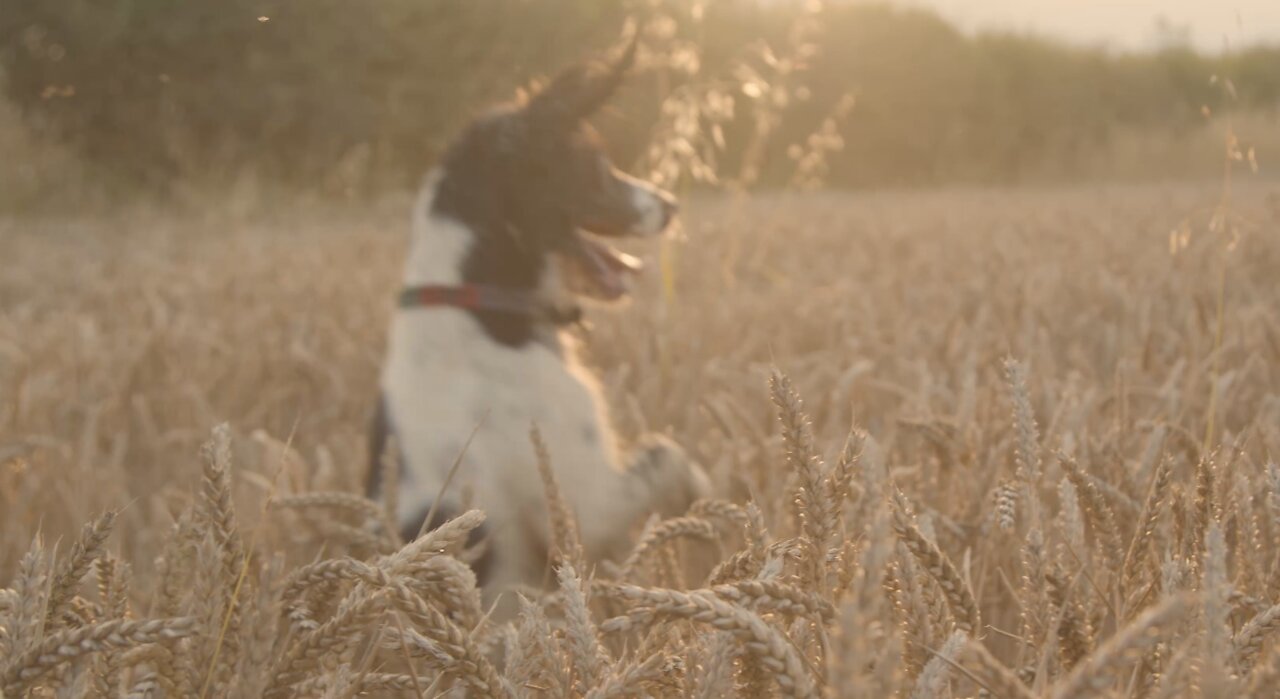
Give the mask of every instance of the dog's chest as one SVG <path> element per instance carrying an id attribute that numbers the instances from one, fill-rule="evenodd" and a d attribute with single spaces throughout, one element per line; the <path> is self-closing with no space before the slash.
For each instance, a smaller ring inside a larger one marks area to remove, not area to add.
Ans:
<path id="1" fill-rule="evenodd" d="M 433 498 L 457 456 L 465 450 L 461 482 L 471 482 L 476 498 L 491 500 L 497 490 L 538 490 L 528 433 L 535 424 L 553 450 L 567 460 L 608 468 L 613 445 L 604 421 L 600 397 L 591 377 L 573 361 L 572 354 L 534 342 L 515 349 L 494 343 L 465 311 L 452 309 L 404 310 L 394 318 L 382 387 L 413 489 Z M 583 459 L 586 453 L 599 458 Z"/>

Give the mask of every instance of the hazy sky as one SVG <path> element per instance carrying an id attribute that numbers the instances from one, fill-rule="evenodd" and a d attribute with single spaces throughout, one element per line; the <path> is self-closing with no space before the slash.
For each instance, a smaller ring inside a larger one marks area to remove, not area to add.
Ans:
<path id="1" fill-rule="evenodd" d="M 1163 17 L 1176 27 L 1186 27 L 1193 45 L 1216 52 L 1222 49 L 1225 39 L 1235 46 L 1263 41 L 1280 42 L 1280 0 L 896 0 L 901 3 L 931 7 L 964 28 L 998 28 L 1026 30 L 1068 38 L 1074 41 L 1133 49 L 1149 47 L 1155 44 L 1157 18 Z"/>

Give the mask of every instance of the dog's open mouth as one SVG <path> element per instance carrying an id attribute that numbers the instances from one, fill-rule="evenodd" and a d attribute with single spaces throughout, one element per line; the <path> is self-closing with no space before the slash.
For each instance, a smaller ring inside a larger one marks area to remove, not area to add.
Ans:
<path id="1" fill-rule="evenodd" d="M 589 233 L 579 230 L 576 234 L 577 245 L 574 246 L 574 258 L 580 277 L 590 288 L 585 290 L 589 295 L 606 300 L 615 300 L 625 295 L 631 290 L 632 278 L 643 269 L 643 263 L 639 258 L 615 249 Z"/>

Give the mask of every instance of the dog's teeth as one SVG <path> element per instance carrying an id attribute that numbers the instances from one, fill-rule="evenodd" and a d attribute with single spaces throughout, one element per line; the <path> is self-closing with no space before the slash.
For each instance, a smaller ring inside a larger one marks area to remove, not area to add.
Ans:
<path id="1" fill-rule="evenodd" d="M 623 252 L 614 250 L 616 260 L 623 266 L 632 271 L 637 271 L 643 268 L 645 262 L 636 256 Z"/>

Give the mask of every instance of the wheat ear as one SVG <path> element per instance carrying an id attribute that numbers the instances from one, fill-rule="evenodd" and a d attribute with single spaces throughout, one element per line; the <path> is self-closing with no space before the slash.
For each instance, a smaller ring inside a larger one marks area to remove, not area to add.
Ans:
<path id="1" fill-rule="evenodd" d="M 1124 559 L 1122 572 L 1123 589 L 1127 592 L 1131 590 L 1133 584 L 1143 567 L 1144 559 L 1150 555 L 1149 548 L 1159 520 L 1159 516 L 1166 498 L 1171 480 L 1172 465 L 1170 459 L 1164 459 L 1157 465 L 1149 492 L 1138 520 L 1138 525 Z"/>
<path id="2" fill-rule="evenodd" d="M 793 697 L 811 697 L 815 691 L 807 669 L 793 646 L 778 630 L 770 626 L 758 615 L 724 601 L 708 591 L 681 592 L 672 590 L 643 588 L 629 585 L 621 585 L 616 590 L 620 596 L 645 607 L 645 612 L 655 617 L 670 617 L 688 619 L 705 623 L 720 630 L 732 632 L 755 657 L 763 668 L 772 672 L 782 694 Z"/>
<path id="3" fill-rule="evenodd" d="M 586 558 L 578 528 L 577 520 L 572 509 L 564 497 L 552 466 L 551 456 L 539 430 L 536 426 L 531 429 L 530 437 L 536 456 L 536 464 L 542 481 L 549 514 L 553 549 L 553 555 L 560 557 L 579 570 L 586 570 Z"/>
<path id="4" fill-rule="evenodd" d="M 46 623 L 51 628 L 57 626 L 57 620 L 75 595 L 77 588 L 93 563 L 102 553 L 103 544 L 113 529 L 117 514 L 115 511 L 107 511 L 83 527 L 65 562 L 54 576 L 48 602 Z"/>
<path id="5" fill-rule="evenodd" d="M 798 483 L 793 503 L 804 534 L 818 551 L 825 552 L 832 519 L 828 512 L 827 488 L 823 476 L 824 466 L 814 446 L 811 424 L 803 408 L 803 402 L 788 377 L 775 369 L 770 378 L 770 394 L 777 411 L 778 419 L 782 426 L 782 434 L 788 464 L 794 472 Z"/>
<path id="6" fill-rule="evenodd" d="M 971 639 L 960 653 L 960 661 L 964 668 L 972 672 L 989 693 L 1001 699 L 1034 699 L 1032 692 L 1014 672 L 993 656 L 981 642 Z"/>
<path id="7" fill-rule="evenodd" d="M 901 507 L 895 507 L 893 515 L 893 527 L 899 538 L 916 559 L 938 583 L 942 589 L 958 628 L 971 636 L 981 628 L 980 615 L 976 601 L 971 590 L 949 558 L 933 543 L 926 538 L 908 517 Z"/>
<path id="8" fill-rule="evenodd" d="M 91 653 L 129 648 L 145 644 L 176 640 L 187 637 L 196 632 L 196 619 L 189 617 L 135 621 L 118 619 L 75 629 L 63 630 L 46 636 L 32 648 L 11 661 L 0 679 L 0 687 L 4 696 L 20 697 L 35 682 L 55 671 L 64 664 Z"/>
<path id="9" fill-rule="evenodd" d="M 1059 681 L 1051 695 L 1052 699 L 1081 699 L 1098 696 L 1112 682 L 1114 670 L 1134 654 L 1143 650 L 1157 641 L 1165 626 L 1185 612 L 1190 603 L 1186 596 L 1171 596 L 1145 611 L 1075 667 L 1066 677 Z"/>
<path id="10" fill-rule="evenodd" d="M 1243 626 L 1233 639 L 1233 645 L 1236 662 L 1242 674 L 1247 674 L 1252 670 L 1262 646 L 1266 639 L 1280 628 L 1280 604 L 1272 606 L 1258 614 Z"/>
<path id="11" fill-rule="evenodd" d="M 932 699 L 945 696 L 945 686 L 948 680 L 952 665 L 967 642 L 967 637 L 962 631 L 955 631 L 946 641 L 933 658 L 929 660 L 916 680 L 910 696 L 911 699 Z"/>
<path id="12" fill-rule="evenodd" d="M 1088 523 L 1092 529 L 1094 536 L 1105 559 L 1109 570 L 1119 570 L 1123 562 L 1124 555 L 1119 536 L 1119 531 L 1114 511 L 1101 492 L 1092 478 L 1071 458 L 1059 452 L 1057 455 L 1066 475 L 1076 488 Z"/>
<path id="13" fill-rule="evenodd" d="M 630 578 L 644 557 L 663 546 L 666 542 L 680 538 L 691 538 L 713 542 L 718 540 L 717 530 L 712 523 L 703 518 L 687 516 L 659 521 L 647 527 L 621 567 L 621 578 L 626 579 Z"/>
<path id="14" fill-rule="evenodd" d="M 616 699 L 622 697 L 640 695 L 640 689 L 648 685 L 658 684 L 672 673 L 672 657 L 659 653 L 653 653 L 642 660 L 630 663 L 614 671 L 599 686 L 586 693 L 586 699 Z"/>
<path id="15" fill-rule="evenodd" d="M 563 595 L 567 631 L 566 636 L 572 664 L 577 680 L 584 689 L 596 686 L 605 675 L 609 659 L 599 639 L 597 628 L 591 618 L 585 589 L 581 580 L 571 565 L 566 564 L 557 569 L 557 575 L 560 589 Z"/>

